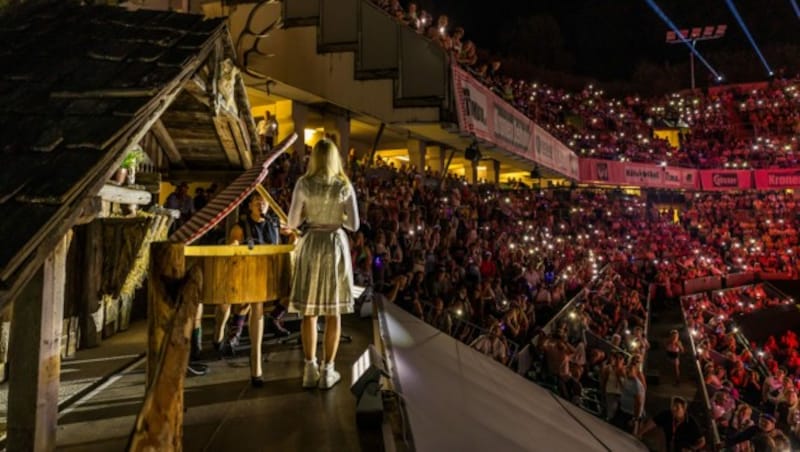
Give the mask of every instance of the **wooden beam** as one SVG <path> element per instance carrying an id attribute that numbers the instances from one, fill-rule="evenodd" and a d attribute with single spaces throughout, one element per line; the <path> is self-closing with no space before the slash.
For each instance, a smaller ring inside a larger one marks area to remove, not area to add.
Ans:
<path id="1" fill-rule="evenodd" d="M 209 96 L 206 87 L 206 83 L 196 74 L 192 79 L 188 80 L 185 87 L 186 91 L 198 102 L 207 107 L 211 108 L 211 104 Z"/>
<path id="2" fill-rule="evenodd" d="M 262 184 L 258 184 L 256 187 L 257 191 L 273 210 L 284 224 L 288 224 L 288 218 L 287 214 L 283 211 L 282 207 L 277 203 Z"/>
<path id="3" fill-rule="evenodd" d="M 153 125 L 151 130 L 159 145 L 163 150 L 170 162 L 170 166 L 174 166 L 180 168 L 185 168 L 186 166 L 174 142 L 167 129 L 164 125 L 161 119 L 158 119 Z"/>
<path id="4" fill-rule="evenodd" d="M 169 286 L 182 280 L 186 273 L 186 264 L 184 256 L 184 246 L 180 244 L 172 244 L 168 242 L 153 242 L 151 246 L 150 262 L 148 272 L 148 338 L 146 376 L 146 386 L 148 390 L 154 381 L 157 373 L 159 357 L 170 320 L 171 315 L 177 306 L 177 301 L 171 294 Z M 184 367 L 188 360 L 183 363 Z"/>
<path id="5" fill-rule="evenodd" d="M 210 124 L 213 115 L 209 112 L 203 112 L 185 111 L 174 108 L 164 113 L 161 119 L 168 124 L 175 123 L 182 123 L 188 125 L 206 124 Z"/>
<path id="6" fill-rule="evenodd" d="M 227 118 L 230 127 L 231 133 L 238 151 L 238 155 L 243 169 L 249 169 L 252 165 L 252 154 L 249 148 L 250 141 L 247 137 L 243 128 L 242 122 L 237 118 L 227 114 L 224 114 Z"/>
<path id="7" fill-rule="evenodd" d="M 206 149 L 213 151 L 219 151 L 221 146 L 219 138 L 212 136 L 207 137 L 195 138 L 182 138 L 175 137 L 174 141 L 176 145 L 183 149 L 187 148 Z"/>
<path id="8" fill-rule="evenodd" d="M 50 255 L 45 259 L 44 264 L 14 303 L 11 342 L 10 366 L 13 370 L 10 376 L 8 410 L 8 450 L 17 451 L 55 451 L 58 413 L 58 393 L 60 376 L 61 336 L 63 321 L 64 294 L 66 274 L 66 259 L 72 234 L 70 229 L 61 239 Z"/>
<path id="9" fill-rule="evenodd" d="M 12 310 L 10 307 L 0 312 L 0 382 L 5 382 L 8 377 L 8 357 L 10 334 L 11 316 Z"/>
<path id="10" fill-rule="evenodd" d="M 245 161 L 244 169 L 249 169 L 252 165 L 253 155 L 258 155 L 262 153 L 258 136 L 256 124 L 252 115 L 252 111 L 245 83 L 241 71 L 237 75 L 235 83 L 235 99 L 239 113 L 239 118 L 244 128 L 243 132 L 247 138 L 250 159 Z M 227 56 L 236 60 L 237 56 L 232 39 L 229 35 L 223 38 L 223 51 Z"/>
<path id="11" fill-rule="evenodd" d="M 81 214 L 76 221 L 75 225 L 84 225 L 92 222 L 102 214 L 102 199 L 99 195 L 95 197 L 92 197 L 90 201 L 85 205 L 82 208 Z"/>
<path id="12" fill-rule="evenodd" d="M 101 280 L 103 261 L 103 238 L 101 222 L 95 221 L 86 225 L 84 232 L 84 263 L 81 299 L 78 308 L 81 330 L 81 347 L 90 348 L 99 346 L 102 341 L 102 333 L 104 321 L 104 311 L 102 303 Z"/>
<path id="13" fill-rule="evenodd" d="M 148 191 L 107 184 L 100 189 L 99 195 L 102 200 L 122 204 L 126 204 L 145 205 L 150 203 L 152 199 L 152 194 Z"/>
<path id="14" fill-rule="evenodd" d="M 164 242 L 159 242 L 151 244 L 151 254 L 148 299 L 148 333 L 147 388 L 144 402 L 129 440 L 127 451 L 142 451 L 161 450 L 182 451 L 183 397 L 184 378 L 189 357 L 189 345 L 196 312 L 203 288 L 203 273 L 199 266 L 193 266 L 187 273 L 183 253 L 183 245 Z M 170 290 L 169 286 L 177 286 L 177 293 Z"/>
<path id="15" fill-rule="evenodd" d="M 229 163 L 235 167 L 241 167 L 242 163 L 240 159 L 240 153 L 228 120 L 224 115 L 222 115 L 213 117 L 215 127 L 223 150 L 228 159 Z"/>

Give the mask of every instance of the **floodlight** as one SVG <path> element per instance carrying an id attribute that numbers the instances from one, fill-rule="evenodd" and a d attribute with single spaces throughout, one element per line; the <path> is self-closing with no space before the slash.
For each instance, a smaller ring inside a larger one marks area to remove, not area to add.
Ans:
<path id="1" fill-rule="evenodd" d="M 370 345 L 352 366 L 352 381 L 350 389 L 357 399 L 356 416 L 356 422 L 359 427 L 379 428 L 383 421 L 383 403 L 379 384 L 381 376 L 388 374 L 384 360 L 374 345 Z"/>
<path id="2" fill-rule="evenodd" d="M 370 344 L 367 348 L 353 365 L 351 391 L 356 397 L 360 397 L 363 393 L 367 385 L 373 382 L 377 383 L 381 375 L 388 375 L 385 364 L 381 355 L 374 345 Z"/>

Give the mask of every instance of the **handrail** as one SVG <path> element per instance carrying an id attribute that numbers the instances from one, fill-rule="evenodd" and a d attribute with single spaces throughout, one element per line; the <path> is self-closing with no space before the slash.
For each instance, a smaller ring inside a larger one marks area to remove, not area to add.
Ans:
<path id="1" fill-rule="evenodd" d="M 644 330 L 642 335 L 646 338 L 649 338 L 650 327 L 651 323 L 651 304 L 653 296 L 656 286 L 653 282 L 648 285 L 647 299 L 646 302 L 646 317 Z M 643 361 L 642 366 L 646 375 L 648 368 L 648 362 L 649 352 L 647 352 L 642 361 Z"/>
<path id="2" fill-rule="evenodd" d="M 469 345 L 475 339 L 481 335 L 487 334 L 489 330 L 471 322 L 451 315 L 452 326 L 450 336 L 460 341 L 459 337 L 455 334 L 458 331 L 463 331 L 468 328 L 480 334 L 470 333 L 471 340 L 467 341 L 461 341 Z M 510 368 L 516 361 L 519 350 L 519 344 L 514 341 L 504 337 L 503 338 L 507 345 L 509 352 L 508 360 L 506 366 Z M 423 310 L 423 322 L 429 312 L 436 307 L 434 304 L 427 301 L 420 300 Z M 457 323 L 464 327 L 460 329 L 456 325 Z"/>
<path id="3" fill-rule="evenodd" d="M 708 414 L 709 430 L 712 436 L 713 446 L 717 451 L 722 442 L 716 424 L 713 419 L 710 399 L 704 377 L 693 336 L 692 334 L 689 334 L 689 339 L 691 351 L 694 358 L 696 369 L 698 373 L 698 377 L 703 396 L 703 400 Z M 684 324 L 689 327 L 688 317 L 682 301 L 679 301 Z"/>
<path id="4" fill-rule="evenodd" d="M 551 332 L 556 321 L 561 318 L 576 304 L 588 294 L 590 286 L 604 275 L 610 266 L 610 264 L 606 264 L 598 273 L 595 278 L 591 280 L 571 299 L 549 320 L 541 330 L 549 333 Z"/>

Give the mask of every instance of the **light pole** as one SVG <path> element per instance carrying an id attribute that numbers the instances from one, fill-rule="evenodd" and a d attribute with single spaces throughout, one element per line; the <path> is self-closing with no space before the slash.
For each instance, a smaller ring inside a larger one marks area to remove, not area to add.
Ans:
<path id="1" fill-rule="evenodd" d="M 680 44 L 689 41 L 693 49 L 699 41 L 712 40 L 724 37 L 728 25 L 723 24 L 718 26 L 711 25 L 689 29 L 681 29 L 679 36 L 675 31 L 669 30 L 666 34 L 666 43 L 671 44 Z M 696 88 L 694 52 L 690 52 L 691 90 Z"/>

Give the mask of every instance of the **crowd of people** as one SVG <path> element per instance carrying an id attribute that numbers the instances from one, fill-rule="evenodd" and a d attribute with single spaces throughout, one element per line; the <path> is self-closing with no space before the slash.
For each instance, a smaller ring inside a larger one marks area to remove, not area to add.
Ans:
<path id="1" fill-rule="evenodd" d="M 800 157 L 798 138 L 800 131 L 800 78 L 778 79 L 755 86 L 720 88 L 708 93 L 699 92 L 674 93 L 651 99 L 633 96 L 618 99 L 606 96 L 603 90 L 590 85 L 580 92 L 572 92 L 538 83 L 515 79 L 503 73 L 499 59 L 479 61 L 475 43 L 465 39 L 466 33 L 462 27 L 452 27 L 447 15 L 440 15 L 435 22 L 432 16 L 410 1 L 404 8 L 398 0 L 373 0 L 381 7 L 398 20 L 441 45 L 454 61 L 463 66 L 498 95 L 564 142 L 580 156 L 607 159 L 703 168 L 751 168 L 796 166 Z M 680 143 L 675 147 L 665 139 L 654 137 L 654 130 L 680 130 Z"/>
<path id="2" fill-rule="evenodd" d="M 773 333 L 761 346 L 745 337 L 735 321 L 743 314 L 749 314 L 793 302 L 766 291 L 762 283 L 718 292 L 697 294 L 683 299 L 683 307 L 710 401 L 710 414 L 721 439 L 735 450 L 749 451 L 758 449 L 754 440 L 757 435 L 775 443 L 775 450 L 788 450 L 800 447 L 800 406 L 797 393 L 800 388 L 800 359 L 797 353 L 798 343 L 796 333 L 790 330 Z"/>
<path id="3" fill-rule="evenodd" d="M 696 194 L 687 199 L 686 211 L 682 216 L 682 224 L 692 237 L 696 237 L 716 253 L 704 258 L 716 261 L 721 269 L 729 271 L 747 271 L 784 274 L 787 278 L 796 278 L 799 271 L 797 255 L 800 250 L 797 234 L 798 219 L 795 198 L 791 195 L 779 192 L 761 192 L 732 194 L 714 193 Z M 710 254 L 704 249 L 698 249 L 697 255 L 701 257 Z"/>
<path id="4" fill-rule="evenodd" d="M 576 403 L 599 402 L 594 411 L 623 428 L 636 433 L 647 386 L 642 369 L 649 349 L 646 299 L 650 283 L 663 288 L 665 298 L 679 294 L 683 280 L 709 275 L 722 275 L 744 269 L 778 270 L 797 273 L 795 236 L 797 221 L 792 197 L 780 193 L 689 196 L 677 222 L 674 211 L 662 210 L 644 198 L 629 196 L 620 191 L 503 189 L 492 185 L 469 185 L 463 178 L 419 172 L 408 166 L 397 168 L 379 159 L 370 170 L 350 161 L 350 175 L 357 194 L 361 223 L 357 232 L 350 235 L 355 284 L 374 288 L 374 293 L 506 365 L 515 366 L 519 350 L 531 343 L 533 359 L 541 365 L 537 379 Z M 295 154 L 282 156 L 272 167 L 267 185 L 278 203 L 288 207 L 294 182 L 303 172 L 306 162 Z M 749 208 L 757 212 L 737 223 L 737 216 L 720 212 Z M 782 268 L 769 263 L 783 261 L 780 255 L 790 257 Z M 561 310 L 575 296 L 576 301 L 568 311 Z M 755 296 L 756 307 L 767 300 Z"/>

